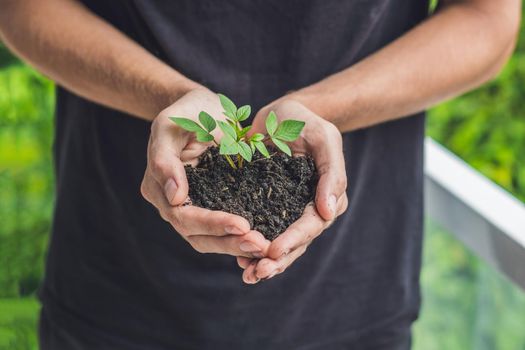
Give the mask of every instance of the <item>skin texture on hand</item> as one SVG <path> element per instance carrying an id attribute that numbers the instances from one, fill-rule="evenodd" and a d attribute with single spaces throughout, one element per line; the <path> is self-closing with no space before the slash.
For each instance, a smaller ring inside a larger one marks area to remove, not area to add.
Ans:
<path id="1" fill-rule="evenodd" d="M 345 163 L 324 165 L 326 172 L 315 206 L 307 209 L 311 215 L 311 221 L 299 221 L 271 245 L 249 227 L 246 220 L 234 215 L 180 205 L 187 197 L 188 188 L 182 163 L 195 163 L 204 148 L 166 119 L 172 113 L 194 118 L 202 108 L 218 118 L 219 103 L 215 95 L 204 89 L 194 92 L 199 85 L 180 74 L 75 0 L 0 0 L 0 39 L 22 58 L 65 87 L 85 98 L 150 121 L 164 107 L 174 103 L 154 119 L 148 153 L 148 165 L 142 186 L 142 193 L 197 251 L 223 253 L 238 256 L 239 264 L 246 269 L 242 278 L 250 283 L 283 270 L 306 250 L 306 245 L 332 221 L 334 203 L 329 194 L 335 190 L 336 215 L 345 210 L 347 203 L 346 195 L 338 195 L 343 180 L 333 174 L 343 171 Z M 480 85 L 496 75 L 512 52 L 517 38 L 521 11 L 521 0 L 445 0 L 437 13 L 382 49 L 350 67 L 276 101 L 271 108 L 286 118 L 308 118 L 304 137 L 291 147 L 297 152 L 323 153 L 316 148 L 325 143 L 341 142 L 335 126 L 342 132 L 359 129 L 414 113 Z M 261 125 L 269 110 L 262 110 L 254 121 Z M 257 263 L 241 257 L 268 256 Z M 334 156 L 339 157 L 339 145 L 333 144 Z M 291 98 L 303 105 L 290 103 Z M 292 234 L 309 230 L 307 234 Z M 316 113 L 331 122 L 323 121 Z M 323 134 L 327 140 L 318 140 Z M 333 186 L 337 178 L 341 183 Z"/>
<path id="2" fill-rule="evenodd" d="M 256 283 L 260 280 L 271 278 L 277 274 L 281 273 L 306 251 L 309 244 L 317 237 L 341 214 L 347 209 L 348 201 L 346 193 L 347 181 L 342 146 L 342 137 L 336 126 L 316 115 L 301 104 L 293 100 L 281 99 L 261 110 L 254 119 L 252 132 L 265 132 L 264 123 L 269 112 L 273 110 L 280 121 L 287 119 L 292 119 L 305 121 L 305 126 L 299 138 L 295 141 L 289 144 L 294 156 L 309 154 L 313 156 L 319 175 L 319 181 L 317 186 L 315 200 L 305 208 L 302 216 L 270 244 L 266 257 L 259 260 L 237 257 L 238 265 L 244 269 L 243 280 L 247 283 Z"/>
<path id="3" fill-rule="evenodd" d="M 199 85 L 187 78 L 146 50 L 109 23 L 92 12 L 78 0 L 0 0 L 0 40 L 27 62 L 62 86 L 79 95 L 93 101 L 143 119 L 151 120 L 164 108 Z"/>
<path id="4" fill-rule="evenodd" d="M 476 87 L 494 78 L 513 52 L 519 31 L 521 8 L 521 0 L 445 0 L 436 13 L 391 43 L 357 63 L 318 82 L 292 93 L 289 97 L 300 102 L 334 124 L 343 132 L 359 129 L 414 114 Z"/>
<path id="5" fill-rule="evenodd" d="M 184 164 L 196 164 L 199 157 L 211 144 L 198 142 L 194 139 L 194 134 L 184 130 L 172 122 L 168 117 L 173 116 L 183 116 L 198 121 L 198 115 L 200 111 L 204 110 L 217 119 L 224 118 L 218 96 L 207 89 L 197 89 L 191 91 L 160 113 L 152 123 L 150 140 L 148 147 L 148 162 L 141 188 L 141 192 L 145 199 L 157 208 L 162 218 L 171 224 L 193 248 L 202 253 L 216 253 L 248 257 L 261 257 L 266 254 L 270 244 L 261 233 L 251 230 L 248 221 L 240 216 L 220 211 L 213 211 L 191 205 L 183 205 L 188 199 L 188 184 L 185 171 Z M 217 128 L 214 135 L 218 141 L 221 135 Z"/>

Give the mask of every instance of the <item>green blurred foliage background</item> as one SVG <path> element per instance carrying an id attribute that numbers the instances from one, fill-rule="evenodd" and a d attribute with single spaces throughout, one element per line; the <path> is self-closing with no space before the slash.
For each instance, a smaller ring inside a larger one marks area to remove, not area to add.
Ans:
<path id="1" fill-rule="evenodd" d="M 0 44 L 0 349 L 36 349 L 36 323 L 39 307 L 35 294 L 43 273 L 43 265 L 50 227 L 53 202 L 52 142 L 53 128 L 54 84 L 19 61 Z M 424 263 L 422 277 L 424 298 L 421 319 L 415 324 L 414 349 L 434 350 L 496 349 L 525 350 L 525 294 L 474 256 L 452 237 L 428 222 L 426 233 Z M 477 169 L 525 202 L 525 48 L 525 38 L 521 36 L 516 53 L 496 80 L 475 91 L 434 108 L 429 112 L 428 134 L 445 145 Z"/>
<path id="2" fill-rule="evenodd" d="M 32 349 L 36 347 L 35 324 L 38 308 L 34 295 L 42 276 L 45 251 L 47 245 L 53 202 L 53 180 L 51 150 L 53 130 L 54 85 L 10 54 L 4 47 L 0 45 L 0 349 Z"/>

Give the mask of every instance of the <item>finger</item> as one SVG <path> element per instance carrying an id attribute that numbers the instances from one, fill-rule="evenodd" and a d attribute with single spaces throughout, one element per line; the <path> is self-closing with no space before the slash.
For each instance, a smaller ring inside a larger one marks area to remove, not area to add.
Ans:
<path id="1" fill-rule="evenodd" d="M 191 143 L 186 146 L 183 150 L 180 155 L 180 159 L 184 165 L 190 165 L 194 167 L 197 166 L 200 157 L 208 147 L 206 143 Z"/>
<path id="2" fill-rule="evenodd" d="M 252 259 L 245 257 L 240 256 L 236 258 L 238 264 L 240 268 L 245 269 L 249 266 L 249 264 L 255 259 Z"/>
<path id="3" fill-rule="evenodd" d="M 242 278 L 245 283 L 250 284 L 255 284 L 261 280 L 257 278 L 255 274 L 255 268 L 257 264 L 257 260 L 253 260 L 245 270 L 242 275 Z"/>
<path id="4" fill-rule="evenodd" d="M 250 223 L 244 218 L 237 215 L 221 211 L 207 209 L 191 205 L 186 206 L 168 207 L 166 215 L 171 223 L 175 226 L 180 233 L 187 237 L 196 235 L 213 236 L 238 235 L 242 235 L 250 231 Z"/>
<path id="5" fill-rule="evenodd" d="M 150 143 L 148 149 L 148 169 L 155 180 L 161 187 L 168 203 L 173 206 L 182 204 L 187 197 L 189 188 L 183 163 L 179 158 L 180 152 L 179 147 L 171 147 L 167 145 L 172 141 L 165 138 L 167 136 L 158 136 L 153 142 L 150 138 Z"/>
<path id="6" fill-rule="evenodd" d="M 284 272 L 292 263 L 302 255 L 303 255 L 307 248 L 307 244 L 304 244 L 299 247 L 289 254 L 281 257 L 280 259 L 276 260 L 265 258 L 261 259 L 257 264 L 254 269 L 254 275 L 249 279 L 253 280 L 264 279 L 269 279 L 280 273 Z"/>
<path id="7" fill-rule="evenodd" d="M 318 142 L 315 147 L 311 150 L 314 158 L 319 175 L 319 179 L 316 191 L 315 203 L 320 215 L 326 220 L 332 220 L 335 218 L 337 209 L 337 201 L 345 191 L 347 186 L 347 180 L 345 167 L 345 163 L 343 155 L 341 138 L 339 133 L 333 125 L 334 130 L 331 130 L 325 137 L 323 142 Z"/>
<path id="8" fill-rule="evenodd" d="M 313 205 L 308 205 L 305 209 L 302 216 L 298 220 L 288 227 L 288 229 L 276 238 L 272 243 L 268 251 L 268 257 L 275 260 L 285 255 L 289 254 L 303 245 L 307 245 L 333 223 L 333 220 L 329 221 L 324 220 Z M 345 192 L 342 197 L 339 198 L 337 205 L 337 217 L 347 209 L 348 200 Z"/>
<path id="9" fill-rule="evenodd" d="M 140 189 L 142 196 L 158 210 L 160 215 L 165 221 L 170 221 L 167 215 L 167 209 L 170 207 L 159 185 L 151 175 L 147 169 L 142 181 Z"/>
<path id="10" fill-rule="evenodd" d="M 262 234 L 256 231 L 251 231 L 246 234 L 241 236 L 231 235 L 219 237 L 215 236 L 191 236 L 187 237 L 187 241 L 191 244 L 194 249 L 201 253 L 212 253 L 225 254 L 235 256 L 240 256 L 250 258 L 262 258 L 265 256 L 270 244 L 270 242 L 263 237 Z M 246 243 L 254 247 L 249 251 L 245 251 L 243 247 Z"/>
<path id="11" fill-rule="evenodd" d="M 242 235 L 250 231 L 250 224 L 246 219 L 234 214 L 218 211 L 214 211 L 190 205 L 184 206 L 172 207 L 167 201 L 158 183 L 154 181 L 147 172 L 141 186 L 141 191 L 144 197 L 158 209 L 160 214 L 163 219 L 171 223 L 174 228 L 182 235 L 186 237 L 194 235 L 208 235 L 221 236 L 233 234 L 234 235 Z"/>
<path id="12" fill-rule="evenodd" d="M 348 208 L 348 198 L 346 192 L 339 198 L 338 203 L 337 217 L 338 216 L 339 216 L 345 212 Z"/>
<path id="13" fill-rule="evenodd" d="M 277 260 L 293 251 L 298 247 L 314 239 L 328 226 L 329 222 L 325 220 L 320 216 L 312 202 L 305 209 L 302 216 L 273 241 L 268 251 L 268 257 Z"/>

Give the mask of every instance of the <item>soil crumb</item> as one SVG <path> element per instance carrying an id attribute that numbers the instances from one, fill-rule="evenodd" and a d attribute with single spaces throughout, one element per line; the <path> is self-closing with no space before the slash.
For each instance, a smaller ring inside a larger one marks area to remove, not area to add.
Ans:
<path id="1" fill-rule="evenodd" d="M 318 177 L 312 156 L 291 157 L 270 147 L 271 158 L 267 159 L 257 152 L 251 162 L 245 162 L 241 169 L 232 169 L 225 158 L 219 154 L 217 147 L 210 147 L 201 157 L 197 167 L 185 166 L 189 184 L 189 196 L 193 205 L 213 210 L 220 210 L 239 215 L 247 219 L 253 229 L 259 231 L 269 240 L 273 240 L 301 216 L 304 209 L 308 203 L 314 199 Z"/>

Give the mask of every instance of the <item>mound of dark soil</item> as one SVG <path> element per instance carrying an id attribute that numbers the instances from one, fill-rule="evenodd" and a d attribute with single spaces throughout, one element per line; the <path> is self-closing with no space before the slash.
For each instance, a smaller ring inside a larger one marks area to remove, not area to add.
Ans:
<path id="1" fill-rule="evenodd" d="M 310 156 L 290 157 L 283 153 L 270 149 L 272 157 L 268 159 L 257 153 L 251 163 L 245 162 L 243 167 L 239 169 L 232 169 L 216 147 L 211 147 L 203 154 L 197 167 L 186 166 L 186 171 L 189 183 L 189 196 L 193 205 L 214 210 L 220 210 L 236 214 L 246 218 L 250 223 L 252 228 L 260 232 L 269 240 L 273 240 L 301 216 L 306 204 L 314 199 L 316 186 L 318 178 L 313 160 Z"/>

